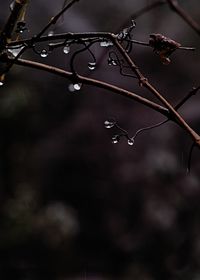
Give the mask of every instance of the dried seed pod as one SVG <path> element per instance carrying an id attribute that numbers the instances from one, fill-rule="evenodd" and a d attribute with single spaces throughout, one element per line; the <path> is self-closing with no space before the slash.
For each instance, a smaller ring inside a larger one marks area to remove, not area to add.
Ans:
<path id="1" fill-rule="evenodd" d="M 181 44 L 163 35 L 158 33 L 159 34 L 154 33 L 156 34 L 150 34 L 149 44 L 153 49 L 154 52 L 159 55 L 160 59 L 163 64 L 169 64 L 170 62 L 169 56 L 178 48 L 182 45 Z"/>

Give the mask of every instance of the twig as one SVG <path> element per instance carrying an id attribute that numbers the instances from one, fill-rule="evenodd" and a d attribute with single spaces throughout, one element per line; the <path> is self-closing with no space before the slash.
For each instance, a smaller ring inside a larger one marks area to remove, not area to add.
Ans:
<path id="1" fill-rule="evenodd" d="M 176 110 L 178 110 L 182 105 L 186 103 L 186 101 L 188 101 L 190 97 L 194 95 L 200 90 L 200 86 L 193 88 L 183 99 L 179 101 L 179 102 L 175 107 Z"/>
<path id="2" fill-rule="evenodd" d="M 73 1 L 69 2 L 69 4 L 64 7 L 58 14 L 51 18 L 51 19 L 47 25 L 36 35 L 36 39 L 41 37 L 50 27 L 50 26 L 54 24 L 55 25 L 58 20 L 71 6 L 75 3 L 79 1 L 80 0 L 71 0 Z"/>
<path id="3" fill-rule="evenodd" d="M 85 84 L 95 86 L 100 88 L 105 89 L 110 91 L 121 95 L 132 99 L 156 111 L 169 118 L 170 118 L 170 115 L 168 110 L 164 107 L 158 104 L 138 95 L 134 93 L 116 86 L 109 84 L 105 82 L 94 79 L 88 78 L 78 74 L 76 74 L 76 82 L 84 83 Z M 36 62 L 23 59 L 18 59 L 15 63 L 15 64 L 40 70 L 41 70 L 60 76 L 68 79 L 74 82 L 74 73 L 63 70 L 62 69 L 51 66 Z"/>
<path id="4" fill-rule="evenodd" d="M 169 111 L 171 115 L 170 119 L 176 120 L 179 125 L 187 131 L 197 145 L 200 146 L 200 136 L 193 130 L 173 107 L 163 96 L 163 95 L 154 88 L 148 81 L 140 71 L 136 64 L 133 61 L 120 44 L 116 38 L 113 38 L 113 42 L 132 70 L 136 75 L 138 78 L 140 85 L 143 86 L 149 90 L 155 96 L 156 96 Z"/>
<path id="5" fill-rule="evenodd" d="M 177 0 L 166 0 L 171 9 L 176 12 L 179 16 L 183 18 L 184 21 L 188 23 L 188 25 L 190 25 L 193 29 L 194 30 L 196 31 L 199 36 L 200 34 L 200 25 L 179 5 Z"/>

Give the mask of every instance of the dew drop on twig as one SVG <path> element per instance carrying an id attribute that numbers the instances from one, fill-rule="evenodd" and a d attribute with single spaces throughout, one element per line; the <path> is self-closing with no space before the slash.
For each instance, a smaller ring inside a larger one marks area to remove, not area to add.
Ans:
<path id="1" fill-rule="evenodd" d="M 88 69 L 92 71 L 95 70 L 96 66 L 96 62 L 89 62 L 88 65 Z"/>
<path id="2" fill-rule="evenodd" d="M 48 55 L 48 54 L 47 50 L 43 49 L 40 54 L 40 55 L 42 58 L 46 58 Z"/>
<path id="3" fill-rule="evenodd" d="M 113 144 L 117 144 L 119 141 L 119 135 L 116 135 L 112 137 L 112 142 Z"/>
<path id="4" fill-rule="evenodd" d="M 107 120 L 104 122 L 104 124 L 105 128 L 109 129 L 113 127 L 114 127 L 115 123 L 111 122 Z"/>
<path id="5" fill-rule="evenodd" d="M 53 36 L 54 35 L 54 31 L 52 30 L 51 29 L 48 33 L 48 36 Z"/>
<path id="6" fill-rule="evenodd" d="M 132 139 L 128 139 L 128 145 L 132 146 L 134 144 L 134 140 Z"/>
<path id="7" fill-rule="evenodd" d="M 64 49 L 63 47 L 63 52 L 64 54 L 68 54 L 70 51 L 70 46 L 69 45 L 65 45 Z"/>

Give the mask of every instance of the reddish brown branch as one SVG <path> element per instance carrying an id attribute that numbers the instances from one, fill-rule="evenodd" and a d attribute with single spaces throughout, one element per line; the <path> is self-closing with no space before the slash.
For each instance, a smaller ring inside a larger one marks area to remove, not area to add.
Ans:
<path id="1" fill-rule="evenodd" d="M 169 118 L 170 118 L 170 115 L 168 110 L 162 106 L 145 98 L 138 95 L 134 93 L 116 86 L 109 84 L 105 82 L 90 78 L 85 77 L 81 75 L 76 74 L 75 78 L 74 73 L 66 71 L 56 67 L 47 65 L 32 61 L 22 59 L 18 59 L 15 63 L 15 64 L 40 70 L 41 70 L 60 76 L 68 79 L 74 82 L 74 79 L 76 79 L 75 83 L 83 83 L 87 85 L 90 85 L 95 86 L 99 88 L 105 89 L 110 91 L 121 95 L 132 99 L 156 111 Z"/>

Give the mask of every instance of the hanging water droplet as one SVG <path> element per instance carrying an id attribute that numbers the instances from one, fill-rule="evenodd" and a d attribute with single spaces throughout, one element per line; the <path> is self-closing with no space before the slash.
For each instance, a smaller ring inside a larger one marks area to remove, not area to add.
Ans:
<path id="1" fill-rule="evenodd" d="M 94 69 L 95 71 L 96 66 L 96 62 L 89 62 L 88 65 L 89 70 L 93 71 Z"/>
<path id="2" fill-rule="evenodd" d="M 119 141 L 119 135 L 116 135 L 112 137 L 112 142 L 113 144 L 117 144 Z"/>
<path id="3" fill-rule="evenodd" d="M 100 42 L 100 46 L 102 47 L 106 47 L 113 46 L 113 43 L 109 40 L 104 41 Z"/>
<path id="4" fill-rule="evenodd" d="M 109 122 L 111 121 L 106 120 L 104 123 L 105 128 L 109 129 L 113 127 L 114 127 L 115 123 L 113 122 Z"/>
<path id="5" fill-rule="evenodd" d="M 73 83 L 74 90 L 79 91 L 81 89 L 82 85 L 81 83 L 75 83 L 74 85 Z"/>
<path id="6" fill-rule="evenodd" d="M 4 84 L 4 82 L 2 81 L 0 81 L 0 86 L 3 86 Z"/>
<path id="7" fill-rule="evenodd" d="M 128 139 L 128 145 L 132 146 L 134 144 L 134 140 L 132 139 Z"/>
<path id="8" fill-rule="evenodd" d="M 53 36 L 54 35 L 54 31 L 52 30 L 51 29 L 48 33 L 48 36 Z"/>
<path id="9" fill-rule="evenodd" d="M 46 58 L 48 55 L 48 54 L 47 50 L 43 49 L 40 54 L 40 55 L 42 58 Z"/>
<path id="10" fill-rule="evenodd" d="M 64 54 L 68 54 L 70 51 L 70 46 L 68 45 L 66 45 L 63 49 Z"/>

